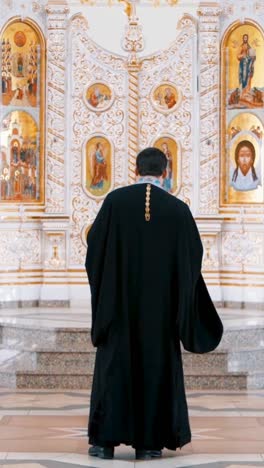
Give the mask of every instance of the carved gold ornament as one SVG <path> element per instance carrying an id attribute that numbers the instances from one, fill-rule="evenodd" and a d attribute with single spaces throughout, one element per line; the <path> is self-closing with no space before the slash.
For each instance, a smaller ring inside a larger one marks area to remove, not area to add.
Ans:
<path id="1" fill-rule="evenodd" d="M 125 7 L 125 10 L 124 10 L 128 17 L 132 16 L 131 15 L 132 10 L 132 6 L 135 2 L 135 0 L 130 1 L 130 2 L 126 0 L 108 0 L 100 1 L 100 2 L 96 0 L 80 0 L 81 5 L 82 4 L 86 4 L 90 6 L 96 6 L 100 4 L 100 5 L 107 6 L 113 6 L 118 4 L 119 3 L 124 3 Z M 141 2 L 146 6 L 152 6 L 156 7 L 169 5 L 170 6 L 176 6 L 179 2 L 179 0 L 148 0 L 148 2 Z"/>

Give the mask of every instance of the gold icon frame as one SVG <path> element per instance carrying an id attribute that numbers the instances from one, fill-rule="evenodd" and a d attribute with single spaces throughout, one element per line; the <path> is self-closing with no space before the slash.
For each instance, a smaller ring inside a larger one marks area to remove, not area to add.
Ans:
<path id="1" fill-rule="evenodd" d="M 46 43 L 44 35 L 39 25 L 33 20 L 27 17 L 22 21 L 20 16 L 12 17 L 12 18 L 4 24 L 0 33 L 0 39 L 1 43 L 5 32 L 8 27 L 16 23 L 20 24 L 22 23 L 32 28 L 38 37 L 40 45 L 40 74 L 39 78 L 40 94 L 40 106 L 38 126 L 39 134 L 39 173 L 40 171 L 39 189 L 40 197 L 38 201 L 22 201 L 8 200 L 0 201 L 1 210 L 5 211 L 4 205 L 10 206 L 11 205 L 16 206 L 22 204 L 26 206 L 43 207 L 44 209 L 45 201 L 45 130 L 45 110 L 46 102 L 45 98 L 46 86 Z M 6 112 L 3 116 L 3 120 L 11 111 L 6 106 Z M 23 108 L 24 109 L 27 113 L 27 108 Z"/>

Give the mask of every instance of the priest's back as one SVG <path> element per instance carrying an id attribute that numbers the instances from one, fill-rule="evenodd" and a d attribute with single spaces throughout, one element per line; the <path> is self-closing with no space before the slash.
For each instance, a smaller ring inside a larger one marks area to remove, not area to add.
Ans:
<path id="1" fill-rule="evenodd" d="M 186 348 L 195 352 L 205 352 L 215 348 L 220 340 L 221 325 L 201 275 L 202 245 L 198 230 L 189 208 L 185 203 L 153 184 L 140 183 L 113 191 L 107 196 L 88 236 L 88 250 L 86 264 L 92 295 L 92 341 L 97 348 L 97 352 L 91 402 L 90 419 L 88 432 L 90 443 L 105 445 L 122 443 L 145 449 L 175 449 L 189 442 L 191 438 L 184 387 L 180 343 L 180 338 Z M 201 318 L 199 312 L 201 302 L 211 317 Z M 192 330 L 197 325 L 198 334 Z M 204 330 L 204 322 L 208 322 Z"/>

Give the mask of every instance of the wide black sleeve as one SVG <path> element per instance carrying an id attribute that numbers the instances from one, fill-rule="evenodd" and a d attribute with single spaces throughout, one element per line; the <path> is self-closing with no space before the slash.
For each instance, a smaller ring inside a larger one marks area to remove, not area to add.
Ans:
<path id="1" fill-rule="evenodd" d="M 98 213 L 90 230 L 87 237 L 87 244 L 88 246 L 85 265 L 91 290 L 92 320 L 91 337 L 94 346 L 99 346 L 105 339 L 112 319 L 111 314 L 111 310 L 110 300 L 107 305 L 108 288 L 111 281 L 111 272 L 109 275 L 109 267 L 111 264 L 111 260 L 110 256 L 111 248 L 109 244 L 110 239 L 111 221 L 111 202 L 107 196 L 101 208 Z"/>
<path id="2" fill-rule="evenodd" d="M 221 340 L 223 332 L 223 325 L 212 301 L 203 278 L 201 271 L 203 252 L 203 248 L 199 232 L 194 219 L 187 204 L 184 210 L 178 245 L 178 270 L 177 274 L 178 282 L 178 314 L 177 319 L 179 336 L 184 348 L 188 351 L 195 353 L 205 353 L 213 350 L 217 347 Z"/>

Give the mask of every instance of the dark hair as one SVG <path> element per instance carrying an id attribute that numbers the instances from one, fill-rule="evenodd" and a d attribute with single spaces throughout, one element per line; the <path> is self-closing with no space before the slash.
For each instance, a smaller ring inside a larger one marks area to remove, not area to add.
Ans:
<path id="1" fill-rule="evenodd" d="M 137 157 L 136 164 L 138 171 L 141 176 L 151 175 L 156 176 L 161 176 L 167 166 L 167 159 L 165 155 L 162 151 L 154 147 L 150 147 L 143 150 L 139 153 Z"/>
<path id="2" fill-rule="evenodd" d="M 258 178 L 255 170 L 254 165 L 256 154 L 254 144 L 247 140 L 242 140 L 244 141 L 240 141 L 237 146 L 235 152 L 235 156 L 236 168 L 234 172 L 232 177 L 232 181 L 236 181 L 236 180 L 238 176 L 238 168 L 239 164 L 238 162 L 240 149 L 243 147 L 246 147 L 251 150 L 252 158 L 252 164 L 251 168 L 252 172 L 252 176 L 254 181 Z"/>

